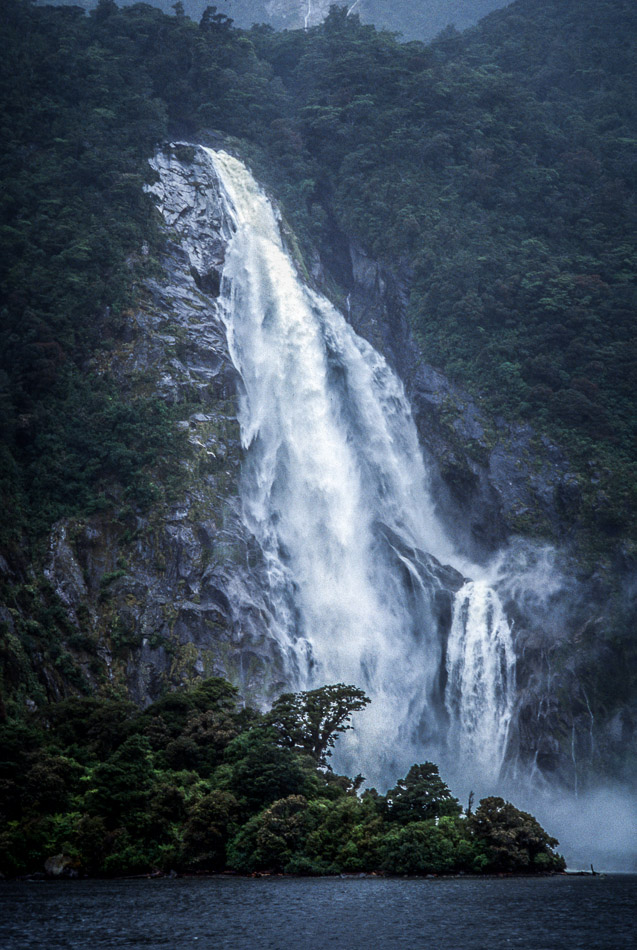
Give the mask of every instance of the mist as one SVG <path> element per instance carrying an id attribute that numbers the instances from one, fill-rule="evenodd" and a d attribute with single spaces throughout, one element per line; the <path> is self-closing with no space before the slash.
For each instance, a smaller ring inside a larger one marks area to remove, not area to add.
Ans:
<path id="1" fill-rule="evenodd" d="M 514 804 L 531 812 L 545 829 L 559 840 L 558 851 L 565 857 L 569 870 L 590 869 L 591 863 L 596 871 L 637 871 L 637 796 L 634 790 L 620 784 L 600 786 L 578 796 L 555 790 L 544 793 L 525 793 L 523 788 L 513 789 Z"/>

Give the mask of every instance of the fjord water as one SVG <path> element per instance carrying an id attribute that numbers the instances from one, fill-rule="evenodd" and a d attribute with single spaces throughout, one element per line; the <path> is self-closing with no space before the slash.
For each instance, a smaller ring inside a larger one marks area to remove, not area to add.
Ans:
<path id="1" fill-rule="evenodd" d="M 242 490 L 245 518 L 265 557 L 273 610 L 272 631 L 284 656 L 288 680 L 293 688 L 310 688 L 324 683 L 347 682 L 364 688 L 373 701 L 340 751 L 338 765 L 345 770 L 362 768 L 370 781 L 386 784 L 415 761 L 428 757 L 444 762 L 448 740 L 464 773 L 480 774 L 483 784 L 496 779 L 503 759 L 515 688 L 514 653 L 510 628 L 495 590 L 482 578 L 480 568 L 461 559 L 437 517 L 413 419 L 403 386 L 381 355 L 355 333 L 335 307 L 302 279 L 283 243 L 276 212 L 245 166 L 227 153 L 205 150 L 220 182 L 225 215 L 231 233 L 224 263 L 221 301 L 231 355 L 243 383 L 239 417 L 246 456 Z"/>
<path id="2" fill-rule="evenodd" d="M 385 880 L 381 879 L 250 879 L 230 878 L 126 881 L 0 882 L 0 945 L 6 950 L 85 950 L 89 947 L 110 950 L 193 950 L 320 950 L 345 946 L 350 950 L 387 950 L 396 948 L 450 950 L 556 950 L 626 950 L 635 946 L 634 921 L 637 908 L 637 876 L 615 875 L 601 878 Z"/>

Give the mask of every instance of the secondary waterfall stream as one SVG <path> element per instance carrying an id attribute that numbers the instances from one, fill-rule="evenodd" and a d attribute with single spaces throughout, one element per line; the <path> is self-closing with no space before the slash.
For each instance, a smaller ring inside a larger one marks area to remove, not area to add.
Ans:
<path id="1" fill-rule="evenodd" d="M 511 632 L 497 595 L 478 568 L 459 558 L 436 515 L 415 426 L 403 386 L 381 355 L 356 333 L 332 304 L 303 281 L 282 240 L 277 213 L 243 163 L 223 152 L 203 149 L 220 183 L 223 225 L 227 238 L 220 301 L 231 357 L 242 380 L 239 415 L 245 460 L 241 487 L 245 522 L 260 547 L 266 567 L 272 616 L 270 634 L 277 639 L 291 689 L 304 689 L 343 681 L 365 688 L 373 703 L 356 721 L 356 730 L 342 739 L 335 765 L 345 770 L 362 770 L 371 782 L 390 783 L 416 760 L 452 761 L 473 775 L 481 771 L 487 782 L 496 778 L 503 759 L 514 694 L 515 668 Z"/>

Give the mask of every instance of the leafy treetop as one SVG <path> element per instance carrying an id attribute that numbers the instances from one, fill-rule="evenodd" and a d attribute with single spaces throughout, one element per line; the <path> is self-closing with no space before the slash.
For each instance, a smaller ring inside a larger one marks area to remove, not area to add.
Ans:
<path id="1" fill-rule="evenodd" d="M 370 700 L 361 689 L 343 684 L 336 684 L 305 692 L 282 694 L 275 702 L 267 718 L 268 723 L 275 728 L 284 744 L 292 748 L 304 750 L 314 757 L 318 763 L 325 765 L 337 735 L 351 729 L 351 715 L 369 704 Z"/>
<path id="2" fill-rule="evenodd" d="M 386 798 L 388 814 L 391 819 L 402 823 L 439 818 L 445 816 L 458 816 L 461 811 L 458 801 L 451 793 L 448 787 L 440 776 L 438 766 L 428 761 L 421 764 L 416 764 L 411 767 L 406 777 L 398 781 L 397 786 L 388 791 Z"/>
<path id="3" fill-rule="evenodd" d="M 471 829 L 487 848 L 490 866 L 499 870 L 508 871 L 542 868 L 548 860 L 547 855 L 559 843 L 556 839 L 547 834 L 534 817 L 528 813 L 520 810 L 510 803 L 499 797 L 488 797 L 480 802 L 478 809 L 468 818 Z"/>

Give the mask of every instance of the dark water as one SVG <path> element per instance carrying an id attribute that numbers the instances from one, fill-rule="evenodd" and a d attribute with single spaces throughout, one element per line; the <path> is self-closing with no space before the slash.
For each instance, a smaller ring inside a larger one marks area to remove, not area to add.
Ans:
<path id="1" fill-rule="evenodd" d="M 191 879 L 127 881 L 12 882 L 0 884 L 0 947 L 4 950 L 65 950 L 168 948 L 175 950 L 249 949 L 296 950 L 400 948 L 438 950 L 496 950 L 503 947 L 530 950 L 620 950 L 637 947 L 637 876 L 613 875 L 604 878 L 395 880 L 369 879 Z"/>

